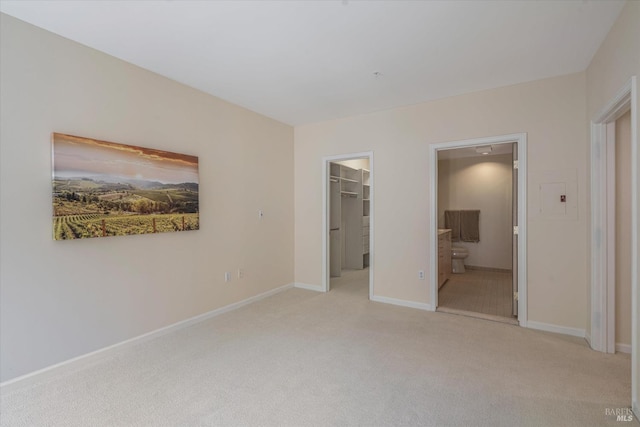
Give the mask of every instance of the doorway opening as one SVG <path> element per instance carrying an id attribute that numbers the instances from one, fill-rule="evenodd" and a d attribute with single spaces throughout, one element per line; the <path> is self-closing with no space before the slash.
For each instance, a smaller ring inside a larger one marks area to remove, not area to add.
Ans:
<path id="1" fill-rule="evenodd" d="M 339 289 L 347 292 L 366 295 L 370 299 L 373 293 L 373 152 L 346 155 L 323 158 L 323 182 L 324 186 L 323 205 L 323 291 L 327 292 L 332 289 Z"/>
<path id="2" fill-rule="evenodd" d="M 480 147 L 465 147 L 438 151 L 438 307 L 438 311 L 470 315 L 507 323 L 517 324 L 517 311 L 513 275 L 513 229 L 516 200 L 514 196 L 514 143 Z"/>
<path id="3" fill-rule="evenodd" d="M 608 353 L 616 352 L 631 353 L 631 338 L 632 334 L 631 309 L 632 305 L 631 278 L 631 234 L 631 201 L 632 197 L 631 180 L 631 119 L 630 110 L 628 110 L 612 124 L 613 134 L 614 177 L 607 177 L 612 180 L 614 200 L 607 204 L 612 211 L 611 216 L 614 223 L 612 228 L 613 246 L 613 285 L 615 289 L 612 291 L 611 300 L 613 315 L 612 325 L 614 330 L 610 335 Z"/>
<path id="4" fill-rule="evenodd" d="M 632 353 L 632 289 L 634 280 L 633 251 L 633 214 L 634 194 L 632 186 L 633 182 L 633 164 L 631 160 L 634 146 L 634 129 L 632 95 L 635 79 L 631 79 L 628 83 L 592 123 L 592 163 L 591 167 L 592 191 L 592 247 L 591 320 L 591 328 L 587 338 L 593 349 L 610 353 L 618 351 Z"/>
<path id="5" fill-rule="evenodd" d="M 525 226 L 526 198 L 526 134 L 509 135 L 437 144 L 430 146 L 431 189 L 430 230 L 432 237 L 430 247 L 430 283 L 433 310 L 526 326 L 526 230 Z"/>
<path id="6" fill-rule="evenodd" d="M 638 159 L 637 86 L 636 79 L 633 75 L 611 100 L 600 110 L 591 123 L 591 298 L 590 326 L 586 337 L 592 349 L 604 352 L 616 352 L 616 295 L 619 291 L 616 287 L 616 220 L 615 186 L 616 164 L 616 122 L 629 112 L 630 116 L 631 197 L 630 234 L 631 249 L 630 253 L 631 311 L 631 405 L 635 414 L 640 414 L 638 372 L 640 356 L 638 349 L 639 338 L 638 327 L 638 265 L 635 261 L 638 257 Z"/>

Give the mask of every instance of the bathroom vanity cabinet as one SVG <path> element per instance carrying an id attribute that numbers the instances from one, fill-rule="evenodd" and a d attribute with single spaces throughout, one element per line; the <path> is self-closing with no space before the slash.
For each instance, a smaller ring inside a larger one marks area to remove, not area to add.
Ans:
<path id="1" fill-rule="evenodd" d="M 438 288 L 440 288 L 449 278 L 452 273 L 451 250 L 451 229 L 438 229 Z"/>

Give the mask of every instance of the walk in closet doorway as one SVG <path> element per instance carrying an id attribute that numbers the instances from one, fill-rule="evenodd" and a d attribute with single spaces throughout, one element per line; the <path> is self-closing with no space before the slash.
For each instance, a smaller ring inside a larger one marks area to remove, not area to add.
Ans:
<path id="1" fill-rule="evenodd" d="M 362 293 L 370 298 L 373 292 L 373 153 L 358 153 L 352 155 L 334 156 L 323 159 L 323 206 L 323 290 L 328 291 L 339 287 L 348 291 Z"/>

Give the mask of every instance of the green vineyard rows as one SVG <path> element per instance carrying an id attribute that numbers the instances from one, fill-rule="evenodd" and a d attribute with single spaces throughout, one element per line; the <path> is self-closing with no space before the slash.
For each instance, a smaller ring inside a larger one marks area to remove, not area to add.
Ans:
<path id="1" fill-rule="evenodd" d="M 157 233 L 164 232 L 182 231 L 184 218 L 184 230 L 199 230 L 199 214 L 164 214 L 142 215 L 128 215 L 114 216 L 99 214 L 80 214 L 54 217 L 53 222 L 54 240 L 62 240 L 103 236 L 103 220 L 104 222 L 104 235 L 109 236 L 154 233 L 153 223 L 155 218 L 155 229 Z"/>

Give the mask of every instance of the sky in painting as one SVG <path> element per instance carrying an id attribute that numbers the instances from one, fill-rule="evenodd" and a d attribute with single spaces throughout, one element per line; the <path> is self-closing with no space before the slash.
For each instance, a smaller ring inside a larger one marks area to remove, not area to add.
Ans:
<path id="1" fill-rule="evenodd" d="M 157 181 L 162 183 L 173 184 L 189 182 L 198 183 L 198 157 L 152 149 L 54 133 L 53 138 L 53 178 L 85 177 L 90 178 L 105 176 L 134 180 Z"/>

